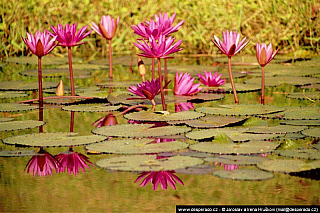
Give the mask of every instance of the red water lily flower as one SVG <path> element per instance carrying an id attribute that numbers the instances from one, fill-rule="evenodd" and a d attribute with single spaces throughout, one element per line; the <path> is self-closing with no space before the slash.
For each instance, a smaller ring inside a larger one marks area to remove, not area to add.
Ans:
<path id="1" fill-rule="evenodd" d="M 93 22 L 91 22 L 92 24 L 92 29 L 97 33 L 107 39 L 110 40 L 113 38 L 116 32 L 117 28 L 119 24 L 119 16 L 116 20 L 116 21 L 109 15 L 105 16 L 102 16 L 101 19 L 100 23 L 98 25 Z"/>
<path id="2" fill-rule="evenodd" d="M 49 34 L 45 32 L 41 33 L 40 31 L 36 32 L 35 31 L 35 35 L 27 33 L 27 38 L 22 38 L 24 42 L 33 54 L 34 54 L 39 57 L 45 56 L 46 55 L 52 51 L 57 45 L 55 42 L 57 38 L 57 36 L 53 36 L 53 37 L 50 41 L 50 34 Z"/>
<path id="3" fill-rule="evenodd" d="M 65 29 L 64 29 L 62 24 L 58 24 L 57 27 L 51 26 L 53 33 L 52 33 L 49 31 L 47 31 L 52 37 L 57 36 L 57 39 L 55 39 L 59 42 L 59 46 L 64 46 L 68 47 L 77 46 L 85 43 L 87 42 L 79 42 L 82 41 L 85 37 L 89 36 L 92 31 L 92 30 L 86 33 L 85 32 L 87 28 L 87 26 L 82 27 L 77 34 L 77 23 L 76 23 L 72 25 L 66 24 Z"/>
<path id="4" fill-rule="evenodd" d="M 215 46 L 219 47 L 218 48 L 221 52 L 229 57 L 233 56 L 234 55 L 244 48 L 249 42 L 250 41 L 245 42 L 246 38 L 244 38 L 239 44 L 240 38 L 240 33 L 230 31 L 230 33 L 227 29 L 226 33 L 224 30 L 223 33 L 223 41 L 221 41 L 218 37 L 214 35 L 214 39 L 216 40 L 212 40 Z"/>
<path id="5" fill-rule="evenodd" d="M 263 67 L 269 63 L 275 56 L 278 52 L 280 50 L 278 49 L 275 51 L 274 52 L 272 46 L 271 42 L 267 47 L 265 43 L 260 43 L 262 44 L 257 43 L 256 46 L 256 55 L 258 62 L 259 63 L 261 67 Z"/>
<path id="6" fill-rule="evenodd" d="M 222 74 L 218 75 L 218 72 L 215 72 L 214 76 L 212 73 L 213 72 L 207 72 L 205 69 L 204 71 L 204 76 L 200 74 L 196 74 L 199 76 L 200 80 L 201 83 L 207 86 L 212 87 L 218 87 L 226 83 L 226 79 L 221 79 Z"/>
<path id="7" fill-rule="evenodd" d="M 200 83 L 194 84 L 193 83 L 195 79 L 196 78 L 192 78 L 190 74 L 181 72 L 180 75 L 176 72 L 174 88 L 174 94 L 177 95 L 193 95 L 201 91 Z"/>
<path id="8" fill-rule="evenodd" d="M 32 172 L 34 177 L 37 173 L 38 175 L 39 176 L 43 176 L 52 175 L 52 170 L 57 171 L 57 170 L 60 166 L 59 162 L 50 154 L 44 150 L 42 149 L 39 150 L 38 155 L 36 155 L 31 158 L 26 166 L 27 170 L 27 174 L 28 173 Z"/>

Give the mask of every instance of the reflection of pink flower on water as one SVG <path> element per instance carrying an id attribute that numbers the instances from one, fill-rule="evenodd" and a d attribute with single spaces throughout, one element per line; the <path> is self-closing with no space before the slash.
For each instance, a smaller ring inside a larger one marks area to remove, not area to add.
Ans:
<path id="1" fill-rule="evenodd" d="M 225 164 L 217 162 L 215 162 L 215 165 L 219 165 L 220 163 L 220 167 L 224 166 L 224 170 L 227 171 L 238 170 L 239 168 L 239 166 L 235 164 Z"/>
<path id="2" fill-rule="evenodd" d="M 114 113 L 109 113 L 108 115 L 104 116 L 96 121 L 91 125 L 96 126 L 97 126 L 97 128 L 104 126 L 106 126 L 117 125 L 118 123 L 116 117 L 112 114 Z"/>
<path id="3" fill-rule="evenodd" d="M 62 153 L 54 157 L 59 161 L 59 163 L 62 165 L 58 168 L 58 172 L 65 172 L 65 171 L 67 167 L 68 173 L 70 176 L 72 172 L 74 175 L 79 174 L 80 168 L 81 168 L 83 172 L 85 172 L 85 168 L 89 169 L 90 167 L 87 165 L 89 164 L 93 165 L 92 164 L 87 157 L 80 153 L 74 152 L 71 150 L 66 153 Z"/>
<path id="4" fill-rule="evenodd" d="M 164 189 L 167 190 L 168 186 L 168 184 L 174 189 L 176 189 L 176 186 L 177 182 L 183 185 L 185 185 L 184 184 L 181 179 L 174 174 L 176 172 L 172 171 L 156 171 L 154 172 L 142 172 L 139 177 L 135 180 L 135 183 L 143 179 L 143 180 L 139 186 L 140 187 L 148 185 L 150 183 L 154 184 L 153 185 L 153 190 L 155 190 L 158 188 L 159 182 L 162 190 Z"/>
<path id="5" fill-rule="evenodd" d="M 160 138 L 156 138 L 154 142 L 155 143 L 160 143 L 169 142 L 176 141 L 176 139 L 170 139 Z"/>
<path id="6" fill-rule="evenodd" d="M 33 156 L 29 161 L 26 167 L 27 169 L 27 173 L 33 172 L 33 177 L 37 173 L 39 177 L 40 176 L 52 175 L 52 170 L 56 171 L 59 167 L 59 163 L 52 155 L 45 151 L 41 148 L 38 154 L 38 155 Z"/>
<path id="7" fill-rule="evenodd" d="M 195 107 L 193 103 L 189 102 L 184 102 L 180 103 L 176 103 L 175 106 L 175 112 L 188 111 L 191 109 L 194 109 Z"/>

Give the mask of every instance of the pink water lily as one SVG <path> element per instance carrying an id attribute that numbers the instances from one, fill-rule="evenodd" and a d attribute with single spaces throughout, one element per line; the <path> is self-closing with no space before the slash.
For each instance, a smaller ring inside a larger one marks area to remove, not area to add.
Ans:
<path id="1" fill-rule="evenodd" d="M 27 174 L 28 173 L 32 172 L 34 177 L 37 173 L 38 176 L 43 176 L 52 175 L 52 171 L 57 171 L 57 170 L 60 166 L 59 162 L 55 159 L 52 155 L 45 151 L 41 148 L 37 155 L 36 155 L 31 158 L 26 166 L 27 170 Z"/>
<path id="2" fill-rule="evenodd" d="M 199 76 L 200 80 L 201 83 L 207 86 L 212 87 L 218 87 L 226 83 L 226 79 L 221 79 L 222 74 L 218 75 L 218 72 L 215 72 L 213 76 L 212 72 L 207 72 L 205 69 L 204 71 L 204 75 L 198 74 L 197 75 Z"/>
<path id="3" fill-rule="evenodd" d="M 179 103 L 176 103 L 175 106 L 175 112 L 188 111 L 191 109 L 194 109 L 195 107 L 193 103 L 191 102 L 183 102 Z"/>
<path id="4" fill-rule="evenodd" d="M 92 29 L 101 36 L 109 40 L 113 38 L 116 32 L 117 28 L 119 24 L 119 16 L 116 20 L 109 15 L 105 16 L 102 16 L 101 19 L 100 23 L 98 25 L 93 22 L 91 22 L 92 24 Z"/>
<path id="5" fill-rule="evenodd" d="M 268 46 L 264 43 L 260 43 L 262 44 L 257 43 L 256 46 L 256 55 L 258 62 L 259 63 L 261 67 L 263 67 L 269 63 L 275 56 L 278 53 L 279 49 L 278 49 L 275 51 L 274 52 L 272 46 L 271 42 Z"/>
<path id="6" fill-rule="evenodd" d="M 226 33 L 224 30 L 223 33 L 223 38 L 222 42 L 215 34 L 213 39 L 212 40 L 214 44 L 221 52 L 229 57 L 233 56 L 243 49 L 249 42 L 250 41 L 245 41 L 246 39 L 245 37 L 240 43 L 240 33 L 230 31 L 230 33 L 227 29 Z"/>
<path id="7" fill-rule="evenodd" d="M 85 32 L 87 28 L 87 26 L 82 27 L 77 33 L 77 23 L 71 24 L 73 25 L 66 24 L 64 29 L 62 24 L 58 24 L 57 27 L 51 26 L 53 33 L 52 33 L 49 31 L 47 31 L 52 37 L 57 36 L 57 39 L 55 39 L 59 42 L 59 46 L 64 46 L 68 47 L 77 46 L 85 43 L 87 42 L 81 42 L 82 40 L 88 36 L 89 36 L 92 31 L 92 30 L 86 33 Z"/>
<path id="8" fill-rule="evenodd" d="M 144 180 L 140 183 L 139 187 L 142 187 L 147 185 L 150 183 L 154 184 L 153 185 L 153 190 L 157 190 L 157 189 L 159 185 L 160 184 L 162 191 L 163 189 L 167 190 L 168 186 L 168 184 L 174 189 L 176 189 L 176 184 L 179 183 L 182 185 L 184 185 L 183 181 L 173 173 L 176 173 L 173 171 L 157 171 L 155 172 L 142 172 L 139 177 L 135 180 L 135 183 L 138 182 L 143 179 Z"/>
<path id="9" fill-rule="evenodd" d="M 174 94 L 177 95 L 193 95 L 201 91 L 200 83 L 194 84 L 193 83 L 195 79 L 196 78 L 192 78 L 190 74 L 181 72 L 179 75 L 177 71 L 176 73 L 175 78 L 174 90 Z"/>
<path id="10" fill-rule="evenodd" d="M 58 168 L 58 172 L 65 172 L 65 171 L 67 167 L 68 173 L 70 176 L 73 172 L 74 175 L 79 174 L 80 169 L 84 172 L 85 172 L 85 168 L 89 169 L 90 167 L 87 165 L 89 164 L 93 165 L 92 164 L 86 156 L 80 153 L 72 151 L 72 149 L 71 148 L 68 152 L 57 155 L 55 157 L 59 162 L 60 163 L 60 167 Z"/>
<path id="11" fill-rule="evenodd" d="M 35 35 L 27 33 L 27 38 L 22 38 L 24 42 L 33 54 L 34 54 L 39 57 L 45 56 L 46 55 L 52 51 L 57 45 L 55 42 L 57 38 L 57 36 L 53 36 L 53 37 L 50 41 L 50 34 L 49 34 L 45 32 L 41 33 L 40 31 L 36 32 L 35 31 Z"/>

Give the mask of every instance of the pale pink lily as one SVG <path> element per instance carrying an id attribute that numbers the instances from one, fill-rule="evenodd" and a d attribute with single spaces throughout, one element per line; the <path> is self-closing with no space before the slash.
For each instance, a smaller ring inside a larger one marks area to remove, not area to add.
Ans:
<path id="1" fill-rule="evenodd" d="M 179 75 L 177 71 L 176 73 L 175 78 L 174 90 L 174 94 L 177 95 L 193 95 L 201 91 L 200 83 L 194 84 L 193 83 L 195 79 L 196 78 L 192 78 L 190 74 L 181 72 Z"/>
<path id="2" fill-rule="evenodd" d="M 157 189 L 159 185 L 160 184 L 162 191 L 163 189 L 167 190 L 168 186 L 168 184 L 174 189 L 176 189 L 176 186 L 177 182 L 181 184 L 181 185 L 185 185 L 184 184 L 181 179 L 174 174 L 176 172 L 172 171 L 158 171 L 154 172 L 142 172 L 139 177 L 135 180 L 135 183 L 140 181 L 142 179 L 144 180 L 140 183 L 139 187 L 142 187 L 147 185 L 150 183 L 154 184 L 153 185 L 153 190 L 157 190 Z"/>
<path id="3" fill-rule="evenodd" d="M 211 87 L 218 87 L 226 83 L 226 79 L 221 79 L 222 74 L 219 74 L 218 76 L 218 72 L 215 72 L 213 76 L 212 72 L 207 72 L 205 69 L 204 71 L 204 75 L 198 74 L 197 74 L 200 79 L 200 82 L 205 85 Z"/>

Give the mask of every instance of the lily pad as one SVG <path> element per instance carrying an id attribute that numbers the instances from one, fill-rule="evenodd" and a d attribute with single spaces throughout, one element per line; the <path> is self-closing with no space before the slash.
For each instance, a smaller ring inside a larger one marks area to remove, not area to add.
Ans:
<path id="1" fill-rule="evenodd" d="M 72 67 L 75 70 L 95 70 L 108 69 L 108 66 L 103 66 L 92 64 L 73 64 Z M 69 65 L 61 65 L 56 68 L 60 69 L 69 69 Z"/>
<path id="2" fill-rule="evenodd" d="M 23 92 L 12 92 L 8 91 L 6 92 L 0 92 L 0 99 L 16 98 L 25 97 L 29 95 Z"/>
<path id="3" fill-rule="evenodd" d="M 302 86 L 300 87 L 303 89 L 313 89 L 320 90 L 320 84 L 310 84 L 312 85 Z"/>
<path id="4" fill-rule="evenodd" d="M 156 137 L 173 135 L 182 134 L 191 130 L 191 128 L 187 127 L 166 126 L 162 127 L 150 128 L 154 125 L 152 124 L 120 124 L 122 125 L 106 126 L 91 130 L 95 134 L 96 134 L 115 137 L 134 138 L 141 138 Z"/>
<path id="5" fill-rule="evenodd" d="M 283 120 L 285 121 L 281 121 L 280 124 L 287 125 L 302 126 L 320 126 L 320 120 Z"/>
<path id="6" fill-rule="evenodd" d="M 312 147 L 318 150 L 320 150 L 320 143 L 316 143 L 316 144 L 311 145 Z"/>
<path id="7" fill-rule="evenodd" d="M 272 172 L 289 173 L 296 172 L 306 171 L 314 169 L 320 168 L 320 164 L 318 163 L 319 164 L 314 163 L 315 162 L 320 162 L 320 161 L 314 161 L 313 163 L 307 163 L 301 160 L 287 159 L 277 159 L 275 160 L 265 161 L 257 165 L 257 167 L 263 170 L 269 171 Z"/>
<path id="8" fill-rule="evenodd" d="M 265 180 L 273 178 L 273 174 L 272 173 L 259 170 L 249 169 L 240 169 L 236 170 L 232 170 L 230 171 L 220 170 L 214 171 L 212 174 L 221 178 L 227 179 L 238 180 L 243 180 L 252 181 L 261 180 Z"/>
<path id="9" fill-rule="evenodd" d="M 110 91 L 86 91 L 79 94 L 82 96 L 96 98 L 103 99 L 107 99 L 108 95 L 109 97 Z"/>
<path id="10" fill-rule="evenodd" d="M 138 62 L 137 61 L 137 56 L 133 56 L 127 55 L 125 56 L 114 56 L 113 59 L 112 64 L 114 65 L 131 66 L 137 66 Z M 101 58 L 103 59 L 99 59 L 88 62 L 91 64 L 105 65 L 109 65 L 109 59 L 107 58 Z M 148 58 L 144 58 L 142 59 L 145 65 L 149 65 L 152 64 L 152 60 Z"/>
<path id="11" fill-rule="evenodd" d="M 200 107 L 195 110 L 199 112 L 207 114 L 220 115 L 239 116 L 243 116 L 265 114 L 283 111 L 286 109 L 284 108 L 275 106 L 267 105 L 219 105 L 220 106 L 219 108 L 215 107 Z"/>
<path id="12" fill-rule="evenodd" d="M 115 111 L 121 108 L 121 106 L 110 106 L 99 104 L 81 104 L 77 105 L 73 105 L 62 107 L 63 110 L 67 111 L 84 112 L 102 112 Z"/>
<path id="13" fill-rule="evenodd" d="M 77 102 L 79 102 L 86 99 L 82 98 L 56 98 L 54 99 L 48 99 L 43 101 L 47 104 L 60 105 L 64 105 L 73 104 Z"/>
<path id="14" fill-rule="evenodd" d="M 296 120 L 319 120 L 320 118 L 320 113 L 319 115 L 320 107 L 288 107 L 288 109 L 282 112 L 269 114 L 262 115 L 258 115 L 258 117 L 266 118 L 271 119 L 277 119 Z"/>
<path id="15" fill-rule="evenodd" d="M 34 56 L 28 57 L 20 56 L 18 57 L 9 57 L 5 59 L 6 62 L 20 64 L 27 64 L 34 65 L 38 64 L 38 57 Z M 42 65 L 54 65 L 67 64 L 68 62 L 68 58 L 57 57 L 51 56 L 45 56 L 47 57 L 42 57 L 41 62 Z M 81 59 L 73 58 L 73 64 Z"/>
<path id="16" fill-rule="evenodd" d="M 0 118 L 0 122 L 5 122 L 14 120 L 14 118 L 10 118 L 2 117 L 4 118 Z"/>
<path id="17" fill-rule="evenodd" d="M 136 99 L 138 100 L 126 100 L 133 97 L 129 92 L 123 91 L 118 91 L 110 94 L 107 98 L 107 99 L 112 105 L 118 104 L 136 105 L 142 103 L 146 100 Z"/>
<path id="18" fill-rule="evenodd" d="M 124 119 L 125 118 L 129 120 L 148 121 L 168 121 L 185 120 L 196 119 L 200 117 L 204 116 L 204 114 L 192 111 L 184 111 L 175 113 L 167 114 L 159 114 L 154 112 L 146 111 L 140 111 L 142 112 L 131 113 L 124 115 Z"/>
<path id="19" fill-rule="evenodd" d="M 20 157 L 31 156 L 38 155 L 36 154 L 38 153 L 33 150 L 6 150 L 4 151 L 0 151 L 0 157 Z"/>
<path id="20" fill-rule="evenodd" d="M 124 139 L 122 140 L 109 140 L 101 143 L 93 144 L 86 146 L 86 149 L 90 151 L 97 152 L 107 153 L 122 154 L 152 154 L 173 151 L 187 148 L 188 144 L 183 142 L 177 141 L 165 142 L 155 143 L 154 139 Z"/>
<path id="21" fill-rule="evenodd" d="M 38 82 L 31 82 L 27 83 L 20 81 L 3 81 L 1 82 L 0 83 L 0 91 L 27 91 L 38 90 Z M 43 85 L 43 89 L 47 89 L 57 87 L 58 83 L 54 82 L 43 82 L 42 87 Z"/>
<path id="22" fill-rule="evenodd" d="M 59 78 L 70 75 L 69 70 L 70 69 L 42 69 L 42 77 L 45 78 Z M 32 69 L 34 70 L 27 70 L 20 72 L 20 74 L 29 77 L 38 77 L 38 70 L 36 69 Z M 90 71 L 86 70 L 73 70 L 73 74 L 75 78 L 79 78 L 81 76 L 85 75 L 89 75 L 90 77 Z"/>
<path id="23" fill-rule="evenodd" d="M 215 157 L 208 157 L 203 160 L 207 162 L 212 162 L 216 163 L 217 162 L 225 164 L 236 165 L 254 165 L 270 159 L 262 157 L 254 156 L 235 155 L 219 155 Z"/>
<path id="24" fill-rule="evenodd" d="M 180 169 L 195 166 L 203 163 L 203 160 L 196 158 L 185 156 L 174 156 L 169 158 L 165 158 L 157 159 L 155 155 L 134 155 L 132 156 L 127 156 L 115 157 L 101 160 L 97 161 L 96 166 L 104 168 L 109 170 L 124 171 L 164 171 Z"/>
<path id="25" fill-rule="evenodd" d="M 142 82 L 130 81 L 123 81 L 119 82 L 113 81 L 108 81 L 110 82 L 106 82 L 95 84 L 99 87 L 106 88 L 127 88 L 131 86 L 135 86 L 139 83 L 140 83 Z"/>
<path id="26" fill-rule="evenodd" d="M 292 93 L 286 96 L 289 98 L 298 99 L 319 100 L 320 98 L 320 92 L 295 92 L 297 93 Z"/>
<path id="27" fill-rule="evenodd" d="M 191 127 L 200 128 L 215 128 L 228 126 L 232 125 L 236 125 L 245 121 L 247 118 L 230 117 L 226 116 L 206 116 L 201 118 L 197 120 L 178 121 L 177 123 L 169 122 L 167 123 L 172 124 L 185 124 Z"/>
<path id="28" fill-rule="evenodd" d="M 246 132 L 250 133 L 261 134 L 277 134 L 288 133 L 299 132 L 307 128 L 306 126 L 298 126 L 282 125 L 278 125 L 276 126 L 262 126 L 250 127 Z"/>
<path id="29" fill-rule="evenodd" d="M 306 135 L 306 136 L 318 138 L 320 137 L 320 128 L 309 128 L 311 129 L 307 129 L 303 131 L 302 130 L 302 134 Z"/>
<path id="30" fill-rule="evenodd" d="M 9 112 L 22 111 L 26 111 L 36 109 L 38 109 L 38 106 L 32 105 L 21 104 L 15 103 L 1 103 L 0 106 L 0 112 Z"/>
<path id="31" fill-rule="evenodd" d="M 192 145 L 189 148 L 196 151 L 203 152 L 221 154 L 254 154 L 267 153 L 274 152 L 274 151 L 279 145 L 279 143 L 270 142 L 266 141 L 252 141 L 244 143 L 238 144 L 233 143 L 229 144 L 223 144 L 208 142 L 203 142 Z"/>
<path id="32" fill-rule="evenodd" d="M 200 164 L 202 165 L 193 166 L 195 167 L 190 167 L 182 169 L 176 169 L 175 172 L 179 174 L 183 174 L 196 175 L 202 175 L 212 173 L 214 171 L 214 167 L 212 165 L 208 165 Z"/>
<path id="33" fill-rule="evenodd" d="M 314 84 L 320 83 L 320 79 L 309 77 L 282 77 L 278 76 L 280 77 L 269 77 L 265 79 L 265 86 L 277 86 L 283 84 L 289 84 L 297 86 L 305 85 Z M 261 79 L 259 78 L 253 78 L 245 81 L 244 83 L 249 84 L 257 84 L 261 83 Z"/>
<path id="34" fill-rule="evenodd" d="M 225 96 L 220 94 L 202 93 L 197 93 L 196 95 L 186 96 L 181 96 L 175 95 L 172 97 L 169 95 L 166 96 L 166 100 L 171 98 L 172 100 L 173 98 L 176 103 L 188 101 L 192 102 L 203 101 L 211 101 L 220 100 L 224 98 Z"/>
<path id="35" fill-rule="evenodd" d="M 38 133 L 22 135 L 15 136 L 4 139 L 3 140 L 4 144 L 14 145 L 18 145 L 38 147 L 42 147 L 73 146 L 85 145 L 87 144 L 100 142 L 106 139 L 106 137 L 102 136 L 95 135 L 81 136 L 73 136 L 77 134 L 75 133 L 63 133 L 59 132 L 61 133 Z"/>
<path id="36" fill-rule="evenodd" d="M 288 157 L 296 158 L 309 159 L 316 160 L 320 160 L 320 151 L 319 151 L 315 149 L 297 149 L 293 150 L 281 150 L 277 152 L 278 155 Z"/>
<path id="37" fill-rule="evenodd" d="M 44 125 L 46 123 L 43 121 L 29 120 L 25 120 L 23 121 L 15 121 L 1 122 L 0 125 L 0 131 L 12 131 L 16 130 L 29 129 L 39 127 Z"/>
<path id="38" fill-rule="evenodd" d="M 251 84 L 235 83 L 235 85 L 237 93 L 241 93 L 259 91 L 261 90 L 261 85 L 257 84 Z M 233 93 L 232 87 L 230 83 L 227 83 L 223 85 L 218 87 L 202 87 L 204 88 L 200 91 L 202 92 L 213 93 L 211 92 L 218 93 Z"/>

